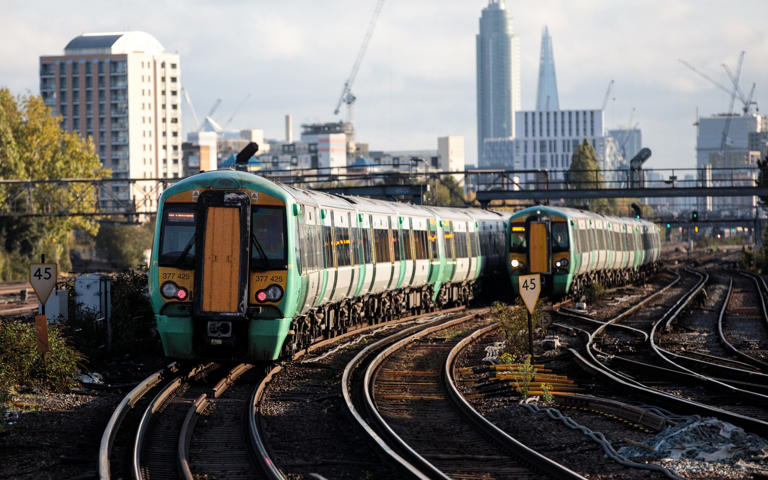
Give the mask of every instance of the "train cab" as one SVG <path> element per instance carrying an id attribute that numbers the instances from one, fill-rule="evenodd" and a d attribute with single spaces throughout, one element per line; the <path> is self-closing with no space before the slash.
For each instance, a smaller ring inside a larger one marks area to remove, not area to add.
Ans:
<path id="1" fill-rule="evenodd" d="M 554 288 L 565 288 L 568 281 L 569 266 L 571 262 L 571 245 L 568 218 L 556 211 L 543 207 L 533 207 L 516 213 L 510 218 L 509 237 L 509 262 L 508 266 L 513 278 L 513 288 L 517 291 L 517 276 L 538 273 L 542 275 L 542 288 L 545 293 L 551 293 Z"/>
<path id="2" fill-rule="evenodd" d="M 254 320 L 278 321 L 284 317 L 282 301 L 287 287 L 288 273 L 287 211 L 285 200 L 261 190 L 255 185 L 240 185 L 236 173 L 232 172 L 231 178 L 223 178 L 220 186 L 167 190 L 163 200 L 153 261 L 152 283 L 157 286 L 157 318 L 162 325 L 161 334 L 169 337 L 163 342 L 169 356 L 180 358 L 199 356 L 222 359 L 249 356 L 272 356 L 272 352 L 253 352 L 248 350 L 263 324 L 251 324 Z"/>

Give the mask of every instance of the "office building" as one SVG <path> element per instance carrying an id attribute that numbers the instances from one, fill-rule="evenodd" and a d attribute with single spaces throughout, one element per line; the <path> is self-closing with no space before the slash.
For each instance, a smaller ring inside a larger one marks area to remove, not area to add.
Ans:
<path id="1" fill-rule="evenodd" d="M 642 142 L 642 130 L 638 128 L 632 128 L 624 129 L 620 128 L 608 130 L 608 135 L 616 140 L 618 145 L 618 149 L 625 162 L 629 162 L 643 147 Z"/>
<path id="2" fill-rule="evenodd" d="M 515 112 L 521 108 L 520 71 L 520 52 L 519 39 L 514 32 L 512 15 L 506 8 L 503 0 L 490 0 L 488 6 L 483 9 L 479 22 L 479 32 L 476 37 L 477 125 L 478 165 L 483 169 L 483 148 L 485 139 L 494 138 L 511 138 L 515 131 Z"/>
<path id="3" fill-rule="evenodd" d="M 46 105 L 50 107 L 54 115 L 61 115 L 63 129 L 92 138 L 101 161 L 105 168 L 111 169 L 113 178 L 167 178 L 180 177 L 182 173 L 180 94 L 181 74 L 179 55 L 165 52 L 163 46 L 149 33 L 135 32 L 83 34 L 72 39 L 64 49 L 64 55 L 40 56 L 40 91 Z M 147 187 L 137 183 L 133 192 L 126 186 L 115 185 L 111 196 L 120 202 L 147 201 L 142 192 Z M 153 207 L 155 200 L 149 199 Z"/>

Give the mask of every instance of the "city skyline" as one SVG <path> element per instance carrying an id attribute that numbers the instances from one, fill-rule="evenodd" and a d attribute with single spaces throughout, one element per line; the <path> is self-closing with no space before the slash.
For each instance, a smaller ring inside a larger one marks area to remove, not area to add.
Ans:
<path id="1" fill-rule="evenodd" d="M 292 113 L 297 123 L 333 120 L 332 107 L 353 61 L 375 2 L 336 1 L 318 9 L 316 3 L 301 1 L 261 8 L 259 4 L 230 1 L 219 4 L 196 2 L 189 4 L 137 2 L 126 6 L 109 7 L 105 13 L 89 18 L 76 12 L 103 10 L 96 2 L 80 2 L 78 10 L 48 1 L 9 6 L 0 24 L 6 38 L 0 50 L 0 78 L 14 93 L 39 93 L 38 57 L 61 53 L 61 45 L 82 32 L 142 30 L 156 36 L 169 52 L 178 52 L 184 61 L 184 82 L 199 113 L 205 113 L 218 97 L 225 101 L 215 117 L 225 121 L 247 93 L 253 95 L 231 124 L 237 128 L 264 128 L 267 138 L 282 138 L 283 114 Z M 658 1 L 628 4 L 617 18 L 614 4 L 595 0 L 575 4 L 549 1 L 533 6 L 507 0 L 521 44 L 522 110 L 535 107 L 541 30 L 547 24 L 556 49 L 560 104 L 562 109 L 599 108 L 610 79 L 616 81 L 605 115 L 608 129 L 626 123 L 634 106 L 646 146 L 655 151 L 648 167 L 694 167 L 696 107 L 702 116 L 726 111 L 730 98 L 678 63 L 681 57 L 723 83 L 728 82 L 720 64 L 735 65 L 739 51 L 746 50 L 742 89 L 757 81 L 757 101 L 764 104 L 768 67 L 759 61 L 768 55 L 768 45 L 758 20 L 768 7 L 761 1 L 744 1 L 732 6 L 681 0 L 673 5 Z M 416 149 L 431 145 L 438 135 L 464 135 L 468 163 L 476 163 L 475 38 L 478 17 L 488 0 L 456 1 L 437 4 L 387 2 L 355 85 L 357 138 L 377 149 Z M 39 22 L 40 11 L 57 18 L 57 22 Z M 184 131 L 190 131 L 192 123 L 185 106 Z"/>

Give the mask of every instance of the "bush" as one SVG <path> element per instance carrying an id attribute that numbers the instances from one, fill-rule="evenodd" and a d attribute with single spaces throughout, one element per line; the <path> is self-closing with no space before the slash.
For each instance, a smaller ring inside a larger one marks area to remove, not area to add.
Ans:
<path id="1" fill-rule="evenodd" d="M 72 337 L 79 350 L 91 361 L 98 362 L 110 356 L 139 351 L 150 352 L 159 351 L 152 308 L 147 295 L 147 271 L 132 270 L 111 275 L 111 315 L 112 341 L 111 350 L 107 350 L 107 337 L 106 324 L 98 319 L 96 313 L 81 309 L 74 303 L 74 283 L 67 284 L 70 291 L 70 323 L 72 327 Z"/>
<path id="2" fill-rule="evenodd" d="M 0 396 L 7 398 L 19 388 L 48 388 L 54 391 L 66 391 L 72 386 L 74 377 L 78 374 L 78 365 L 83 359 L 82 355 L 69 345 L 63 333 L 63 327 L 50 325 L 48 338 L 50 350 L 43 359 L 36 349 L 36 336 L 34 326 L 30 323 L 14 320 L 2 320 L 0 324 Z"/>
<path id="3" fill-rule="evenodd" d="M 528 398 L 530 390 L 530 384 L 534 378 L 535 374 L 535 367 L 531 364 L 531 355 L 526 355 L 524 361 L 517 366 L 518 376 L 514 381 L 515 389 L 524 399 Z"/>
<path id="4" fill-rule="evenodd" d="M 592 303 L 599 298 L 604 294 L 606 290 L 604 286 L 599 282 L 594 282 L 586 286 L 584 295 L 587 303 Z"/>
<path id="5" fill-rule="evenodd" d="M 522 301 L 518 298 L 516 306 L 510 306 L 496 301 L 491 307 L 490 312 L 491 316 L 499 323 L 505 336 L 506 344 L 505 351 L 511 354 L 515 358 L 520 357 L 528 353 L 528 329 L 527 312 L 526 308 L 522 305 Z M 532 324 L 534 331 L 541 325 L 542 315 L 540 303 L 536 308 L 532 317 Z"/>

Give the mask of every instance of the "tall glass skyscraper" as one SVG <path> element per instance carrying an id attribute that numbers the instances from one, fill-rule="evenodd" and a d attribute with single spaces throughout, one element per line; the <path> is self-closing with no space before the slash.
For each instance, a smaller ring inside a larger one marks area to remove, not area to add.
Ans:
<path id="1" fill-rule="evenodd" d="M 515 112 L 521 108 L 520 76 L 520 52 L 519 39 L 513 31 L 513 19 L 511 14 L 506 8 L 503 0 L 489 0 L 488 6 L 483 9 L 479 22 L 479 32 L 476 37 L 477 85 L 477 123 L 478 145 L 478 165 L 483 168 L 483 144 L 486 139 L 511 138 L 515 131 Z"/>
<path id="2" fill-rule="evenodd" d="M 559 104 L 556 77 L 552 43 L 547 27 L 545 25 L 542 37 L 541 44 L 540 63 L 537 94 L 537 101 L 536 110 L 541 111 L 554 111 L 559 110 Z"/>

